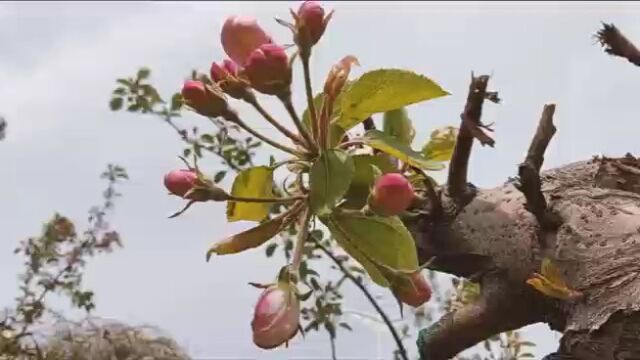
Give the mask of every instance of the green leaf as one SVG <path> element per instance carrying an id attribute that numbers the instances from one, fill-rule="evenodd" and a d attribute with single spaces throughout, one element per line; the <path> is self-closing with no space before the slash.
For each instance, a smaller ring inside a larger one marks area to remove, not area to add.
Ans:
<path id="1" fill-rule="evenodd" d="M 378 130 L 368 130 L 363 137 L 364 142 L 371 147 L 386 153 L 404 162 L 416 167 L 427 170 L 440 170 L 444 168 L 444 166 L 441 162 L 437 162 L 426 159 L 419 153 L 415 151 L 410 147 L 400 142 L 395 138 L 388 135 Z"/>
<path id="2" fill-rule="evenodd" d="M 241 197 L 264 198 L 273 198 L 273 169 L 266 166 L 258 166 L 243 170 L 237 175 L 232 186 L 231 195 Z M 268 215 L 271 205 L 270 203 L 254 203 L 229 201 L 227 205 L 227 221 L 232 222 L 242 220 L 261 221 Z"/>
<path id="3" fill-rule="evenodd" d="M 227 172 L 223 170 L 217 172 L 214 177 L 214 182 L 217 183 L 218 183 L 223 180 L 226 175 Z"/>
<path id="4" fill-rule="evenodd" d="M 110 100 L 109 105 L 110 109 L 113 111 L 117 111 L 121 109 L 123 105 L 123 98 L 119 97 L 114 97 Z"/>
<path id="5" fill-rule="evenodd" d="M 131 80 L 132 79 L 128 79 L 120 78 L 121 79 L 117 79 L 116 82 L 127 87 L 128 88 L 130 88 L 133 84 Z"/>
<path id="6" fill-rule="evenodd" d="M 287 213 L 265 222 L 255 227 L 227 238 L 214 244 L 207 252 L 207 262 L 213 254 L 224 255 L 237 253 L 260 246 L 280 232 L 294 220 L 296 216 L 288 216 L 291 214 Z"/>
<path id="7" fill-rule="evenodd" d="M 137 73 L 137 78 L 140 80 L 147 79 L 150 75 L 150 69 L 143 67 L 144 68 L 140 68 Z"/>
<path id="8" fill-rule="evenodd" d="M 335 210 L 330 216 L 320 219 L 328 227 L 334 237 L 343 248 L 347 252 L 363 266 L 374 282 L 381 286 L 388 287 L 393 282 L 386 273 L 378 264 L 400 271 L 414 271 L 418 269 L 418 260 L 414 241 L 410 233 L 398 217 L 390 217 L 368 216 L 356 211 Z"/>
<path id="9" fill-rule="evenodd" d="M 344 197 L 346 200 L 342 207 L 353 209 L 360 209 L 365 205 L 371 189 L 379 172 L 382 174 L 397 171 L 387 154 L 378 154 L 376 155 L 357 155 L 353 156 L 354 168 L 354 174 L 349 189 Z"/>
<path id="10" fill-rule="evenodd" d="M 383 132 L 396 138 L 400 142 L 406 145 L 410 145 L 415 137 L 415 130 L 413 127 L 411 119 L 408 116 L 407 110 L 403 107 L 398 109 L 388 111 L 384 113 L 383 120 Z"/>
<path id="11" fill-rule="evenodd" d="M 267 246 L 265 252 L 267 257 L 269 257 L 273 256 L 274 253 L 277 248 L 278 244 L 276 243 L 272 243 Z"/>
<path id="12" fill-rule="evenodd" d="M 337 122 L 343 129 L 348 130 L 373 114 L 392 110 L 420 102 L 445 96 L 450 94 L 436 83 L 427 77 L 406 70 L 396 69 L 380 69 L 365 73 L 358 79 L 345 91 L 340 104 L 342 113 Z"/>
<path id="13" fill-rule="evenodd" d="M 430 140 L 422 149 L 422 153 L 425 158 L 432 161 L 449 161 L 453 153 L 458 133 L 458 129 L 451 126 L 440 128 L 435 130 L 431 133 Z"/>
<path id="14" fill-rule="evenodd" d="M 182 95 L 180 93 L 176 93 L 172 96 L 171 101 L 171 105 L 170 110 L 172 111 L 176 111 L 180 109 L 182 107 L 183 103 Z"/>
<path id="15" fill-rule="evenodd" d="M 330 213 L 348 189 L 354 172 L 354 167 L 353 160 L 345 151 L 338 149 L 329 149 L 322 153 L 320 157 L 313 164 L 310 171 L 310 203 L 312 211 L 318 215 L 324 215 Z"/>
<path id="16" fill-rule="evenodd" d="M 214 143 L 215 140 L 214 139 L 213 135 L 209 134 L 202 134 L 200 137 L 201 141 L 208 143 Z"/>

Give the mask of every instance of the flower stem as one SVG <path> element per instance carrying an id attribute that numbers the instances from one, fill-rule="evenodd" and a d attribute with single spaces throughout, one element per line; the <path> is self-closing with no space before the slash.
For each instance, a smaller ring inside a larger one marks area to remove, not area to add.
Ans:
<path id="1" fill-rule="evenodd" d="M 347 141 L 340 144 L 339 147 L 345 149 L 351 146 L 364 145 L 364 141 L 361 139 L 353 139 L 348 141 Z"/>
<path id="2" fill-rule="evenodd" d="M 313 96 L 313 92 L 311 83 L 310 68 L 309 61 L 310 57 L 310 53 L 303 53 L 302 51 L 300 55 L 303 68 L 306 94 L 308 109 L 310 116 L 312 126 L 311 126 L 314 138 L 317 140 L 319 139 L 318 115 L 316 110 L 314 101 Z"/>
<path id="3" fill-rule="evenodd" d="M 310 151 L 315 153 L 318 149 L 316 144 L 311 138 L 308 132 L 304 127 L 292 103 L 291 98 L 291 94 L 290 92 L 277 96 L 282 102 L 294 123 L 299 132 L 307 144 Z"/>
<path id="4" fill-rule="evenodd" d="M 307 197 L 305 196 L 279 197 L 280 198 L 263 198 L 241 197 L 231 195 L 228 200 L 229 201 L 239 202 L 262 203 L 276 203 L 291 202 L 301 200 L 303 200 Z"/>
<path id="5" fill-rule="evenodd" d="M 308 226 L 311 218 L 312 213 L 307 206 L 303 211 L 302 220 L 300 225 L 300 229 L 298 233 L 298 237 L 295 246 L 292 260 L 290 268 L 291 273 L 294 275 L 296 280 L 298 279 L 298 272 L 302 258 L 304 247 L 305 242 L 309 236 Z"/>
<path id="6" fill-rule="evenodd" d="M 302 158 L 303 154 L 296 150 L 290 147 L 281 144 L 264 136 L 256 131 L 250 127 L 239 117 L 235 111 L 228 111 L 225 115 L 225 119 L 231 122 L 236 124 L 240 127 L 262 141 L 274 147 L 290 154 L 294 155 Z"/>
<path id="7" fill-rule="evenodd" d="M 281 124 L 266 111 L 262 106 L 254 95 L 245 98 L 244 100 L 248 103 L 252 105 L 265 119 L 275 127 L 283 134 L 289 138 L 295 143 L 304 146 L 305 144 L 303 140 L 297 135 L 292 132 Z"/>
<path id="8" fill-rule="evenodd" d="M 344 266 L 340 260 L 336 258 L 334 254 L 317 240 L 312 238 L 316 246 L 330 258 L 338 267 L 345 276 L 350 280 L 362 291 L 381 317 L 392 334 L 398 348 L 400 355 L 403 360 L 409 360 L 408 356 L 403 344 L 401 338 L 395 328 L 386 314 L 376 301 L 373 296 L 363 284 L 348 270 Z"/>

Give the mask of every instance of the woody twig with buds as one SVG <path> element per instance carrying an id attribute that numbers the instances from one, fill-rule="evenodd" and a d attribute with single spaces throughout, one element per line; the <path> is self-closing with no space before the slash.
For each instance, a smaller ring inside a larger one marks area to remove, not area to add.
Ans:
<path id="1" fill-rule="evenodd" d="M 346 86 L 353 65 L 359 65 L 358 59 L 350 55 L 341 59 L 328 72 L 320 94 L 314 94 L 311 78 L 310 60 L 314 47 L 321 39 L 333 14 L 314 1 L 305 1 L 296 12 L 291 11 L 293 22 L 276 20 L 292 31 L 296 51 L 291 56 L 264 31 L 253 18 L 234 16 L 225 21 L 221 31 L 221 44 L 229 58 L 211 65 L 210 76 L 184 82 L 181 94 L 184 105 L 198 114 L 215 121 L 224 121 L 237 126 L 261 141 L 291 156 L 269 166 L 256 166 L 240 171 L 229 193 L 218 186 L 201 171 L 196 162 L 190 164 L 184 159 L 187 168 L 169 172 L 164 180 L 168 192 L 187 200 L 186 206 L 170 217 L 182 216 L 194 203 L 227 202 L 228 221 L 248 220 L 261 222 L 258 226 L 215 243 L 207 253 L 207 261 L 213 255 L 233 254 L 260 246 L 275 236 L 293 226 L 297 227 L 297 237 L 290 263 L 280 269 L 276 282 L 257 286 L 265 289 L 256 306 L 252 326 L 254 344 L 265 349 L 286 344 L 299 332 L 300 302 L 306 299 L 299 289 L 300 269 L 310 228 L 317 221 L 328 228 L 338 245 L 365 267 L 374 282 L 389 289 L 400 305 L 419 307 L 431 299 L 431 288 L 421 273 L 413 240 L 400 219 L 420 197 L 407 177 L 410 168 L 421 168 L 413 175 L 421 184 L 428 177 L 423 170 L 440 170 L 445 166 L 429 159 L 411 149 L 403 134 L 414 134 L 413 130 L 394 133 L 394 126 L 410 126 L 405 119 L 389 120 L 384 133 L 371 126 L 373 114 L 395 110 L 386 101 L 401 96 L 391 103 L 404 106 L 449 94 L 428 78 L 405 70 L 383 69 L 366 73 L 353 85 Z M 228 97 L 247 103 L 291 143 L 287 144 L 268 136 L 249 125 L 230 104 Z M 292 62 L 297 58 L 302 64 L 307 110 L 302 118 L 292 103 Z M 258 96 L 274 96 L 283 104 L 296 130 L 286 126 L 261 105 Z M 283 165 L 293 173 L 295 180 L 283 196 L 273 196 L 273 173 Z M 362 121 L 369 125 L 364 137 L 351 139 L 347 132 Z M 269 209 L 274 203 L 285 206 L 286 212 L 269 219 Z M 388 323 L 397 343 L 401 358 L 407 360 L 407 354 L 394 328 Z M 360 286 L 378 313 L 382 311 L 364 285 Z M 354 173 L 363 171 L 367 174 L 365 183 L 357 183 Z M 359 109 L 361 101 L 373 102 Z M 367 146 L 367 154 L 356 154 Z M 409 96 L 402 96 L 406 91 L 417 92 Z"/>

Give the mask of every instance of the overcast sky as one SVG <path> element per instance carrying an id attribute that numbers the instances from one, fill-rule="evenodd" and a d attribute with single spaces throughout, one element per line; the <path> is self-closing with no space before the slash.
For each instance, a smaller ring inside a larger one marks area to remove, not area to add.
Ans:
<path id="1" fill-rule="evenodd" d="M 252 15 L 281 42 L 290 43 L 289 31 L 274 23 L 273 17 L 288 17 L 288 7 L 296 8 L 298 3 L 261 2 L 213 3 L 133 2 L 3 2 L 0 7 L 0 112 L 9 122 L 7 139 L 0 143 L 0 237 L 0 305 L 11 305 L 21 260 L 11 254 L 18 241 L 39 232 L 41 224 L 57 210 L 83 224 L 88 207 L 99 201 L 103 184 L 96 178 L 109 161 L 126 166 L 132 180 L 121 188 L 125 197 L 119 201 L 113 223 L 125 240 L 125 249 L 93 261 L 86 282 L 97 293 L 98 315 L 135 324 L 151 322 L 170 332 L 195 358 L 242 359 L 328 358 L 326 334 L 298 337 L 287 350 L 261 351 L 252 344 L 249 324 L 258 291 L 246 285 L 247 281 L 270 282 L 282 262 L 264 259 L 263 249 L 204 262 L 204 253 L 211 242 L 249 226 L 243 223 L 225 224 L 223 205 L 194 206 L 186 215 L 172 221 L 165 217 L 183 205 L 179 199 L 167 196 L 161 180 L 165 172 L 181 165 L 176 156 L 183 147 L 171 129 L 151 117 L 109 112 L 107 104 L 116 77 L 131 75 L 143 64 L 153 69 L 153 81 L 164 94 L 174 93 L 193 67 L 206 72 L 212 60 L 221 60 L 224 55 L 219 42 L 219 30 L 226 15 Z M 638 3 L 500 3 L 332 2 L 325 6 L 337 10 L 330 27 L 313 55 L 313 82 L 319 85 L 331 65 L 346 54 L 356 55 L 362 64 L 351 76 L 380 67 L 402 67 L 422 73 L 439 82 L 452 96 L 408 108 L 417 128 L 416 148 L 435 126 L 457 125 L 471 72 L 494 74 L 489 86 L 499 91 L 504 104 L 486 106 L 484 122 L 495 122 L 496 149 L 475 148 L 470 168 L 472 181 L 483 188 L 497 185 L 516 173 L 516 165 L 522 160 L 543 105 L 555 101 L 557 133 L 546 156 L 546 168 L 601 153 L 613 156 L 639 151 L 640 120 L 637 111 L 640 70 L 624 61 L 604 55 L 591 36 L 603 21 L 614 22 L 632 38 L 640 39 L 639 7 Z M 373 359 L 378 355 L 388 357 L 394 345 L 385 331 L 379 334 L 353 320 L 356 333 L 339 333 L 338 350 L 341 359 Z M 538 344 L 539 357 L 555 349 L 558 337 L 539 324 L 524 332 Z M 346 307 L 371 311 L 358 292 L 349 294 Z M 295 100 L 299 110 L 304 109 L 299 70 L 296 66 Z M 211 173 L 222 166 L 214 158 L 201 165 Z M 284 114 L 276 102 L 265 100 L 278 116 Z M 190 125 L 203 120 L 189 115 L 183 121 Z M 260 153 L 258 163 L 267 161 L 266 152 Z M 398 314 L 390 301 L 386 308 Z"/>

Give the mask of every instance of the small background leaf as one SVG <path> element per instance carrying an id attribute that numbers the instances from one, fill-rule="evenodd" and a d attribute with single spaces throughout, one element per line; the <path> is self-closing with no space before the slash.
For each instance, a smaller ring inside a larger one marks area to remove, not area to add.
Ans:
<path id="1" fill-rule="evenodd" d="M 415 130 L 409 117 L 406 109 L 404 107 L 397 109 L 388 111 L 383 114 L 383 132 L 396 138 L 400 142 L 406 145 L 410 146 L 415 136 Z"/>
<path id="2" fill-rule="evenodd" d="M 369 130 L 363 137 L 364 142 L 371 147 L 386 153 L 404 162 L 422 169 L 429 170 L 440 170 L 444 168 L 443 164 L 439 162 L 431 161 L 425 158 L 419 153 L 415 151 L 409 146 L 402 143 L 395 138 L 384 133 L 378 130 Z"/>
<path id="3" fill-rule="evenodd" d="M 232 188 L 231 195 L 235 196 L 261 198 L 273 198 L 273 169 L 265 166 L 258 166 L 243 170 L 238 174 L 234 181 Z M 240 221 L 238 220 L 260 221 L 264 219 L 268 214 L 271 207 L 270 203 L 253 203 L 229 201 L 227 205 L 227 218 L 229 222 Z"/>
<path id="4" fill-rule="evenodd" d="M 337 210 L 328 217 L 321 219 L 329 229 L 340 245 L 364 267 L 374 282 L 381 286 L 388 287 L 390 283 L 376 265 L 370 261 L 368 257 L 381 264 L 396 270 L 413 271 L 418 269 L 418 263 L 414 240 L 407 229 L 399 218 L 393 217 L 366 216 L 359 212 Z"/>
<path id="5" fill-rule="evenodd" d="M 353 159 L 345 151 L 337 149 L 329 149 L 324 152 L 313 165 L 310 171 L 310 203 L 312 211 L 318 215 L 328 214 L 336 205 L 349 188 L 354 172 L 354 166 Z"/>
<path id="6" fill-rule="evenodd" d="M 407 70 L 395 69 L 380 69 L 365 73 L 358 79 L 353 82 L 349 89 L 345 90 L 341 100 L 342 116 L 336 121 L 343 129 L 348 130 L 373 114 L 392 110 L 420 102 L 448 95 L 450 94 L 441 88 L 438 84 L 426 77 Z"/>
<path id="7" fill-rule="evenodd" d="M 453 153 L 458 133 L 458 129 L 451 126 L 440 128 L 435 130 L 431 133 L 430 140 L 422 149 L 422 153 L 425 158 L 432 161 L 449 161 Z"/>

